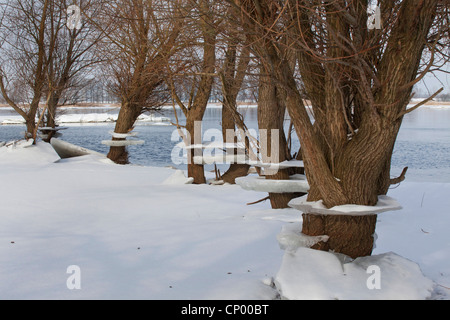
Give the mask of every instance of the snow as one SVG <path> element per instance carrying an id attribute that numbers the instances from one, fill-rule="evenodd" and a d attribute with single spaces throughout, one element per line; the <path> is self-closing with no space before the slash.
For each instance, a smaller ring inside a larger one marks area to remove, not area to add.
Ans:
<path id="1" fill-rule="evenodd" d="M 0 162 L 2 166 L 2 169 L 12 166 L 17 168 L 30 163 L 34 166 L 39 166 L 58 161 L 60 158 L 53 148 L 48 144 L 40 144 L 39 147 L 33 147 L 32 145 L 34 141 L 31 139 L 27 141 L 23 140 L 16 142 L 11 142 L 0 148 Z M 5 170 L 1 170 L 0 173 L 3 174 Z M 2 186 L 5 186 L 4 182 L 2 180 Z"/>
<path id="2" fill-rule="evenodd" d="M 307 201 L 308 196 L 307 195 L 294 199 L 289 202 L 289 206 L 305 213 L 312 213 L 328 215 L 352 215 L 356 216 L 378 214 L 389 211 L 394 211 L 402 209 L 401 205 L 394 198 L 387 196 L 379 196 L 378 203 L 374 206 L 370 206 L 354 205 L 350 204 L 337 206 L 328 209 L 323 205 L 323 201 Z"/>
<path id="3" fill-rule="evenodd" d="M 183 171 L 181 170 L 176 170 L 172 175 L 163 182 L 164 185 L 171 185 L 188 184 L 192 184 L 194 180 L 194 178 L 187 178 Z"/>
<path id="4" fill-rule="evenodd" d="M 291 223 L 283 226 L 281 233 L 277 237 L 281 249 L 291 252 L 295 252 L 300 247 L 311 247 L 320 242 L 326 242 L 329 240 L 329 236 L 325 235 L 317 236 L 310 236 L 306 235 L 301 232 L 302 227 L 301 223 Z"/>
<path id="5" fill-rule="evenodd" d="M 310 245 L 312 239 L 301 237 L 301 211 L 293 209 L 271 210 L 269 202 L 248 206 L 247 202 L 265 197 L 266 193 L 245 190 L 235 185 L 188 185 L 185 172 L 166 168 L 116 165 L 95 154 L 61 160 L 51 146 L 39 141 L 36 146 L 22 142 L 0 148 L 0 299 L 140 299 L 199 300 L 203 299 L 266 300 L 280 298 L 297 299 L 450 299 L 450 279 L 449 200 L 450 183 L 404 183 L 389 192 L 404 207 L 396 215 L 384 214 L 378 216 L 376 249 L 373 257 L 347 261 L 332 253 L 315 251 L 301 246 Z M 79 266 L 81 289 L 70 290 L 67 286 L 71 266 Z M 379 266 L 381 289 L 368 289 L 370 279 L 369 266 Z"/>
<path id="6" fill-rule="evenodd" d="M 109 131 L 113 138 L 120 139 L 125 139 L 129 137 L 134 137 L 138 136 L 138 132 L 121 133 L 117 133 L 113 131 Z"/>
<path id="7" fill-rule="evenodd" d="M 351 262 L 343 263 L 335 254 L 306 248 L 300 248 L 294 253 L 286 253 L 283 259 L 281 267 L 275 279 L 275 284 L 280 291 L 282 298 L 293 300 L 305 300 L 309 299 L 322 300 L 420 300 L 431 298 L 435 285 L 432 280 L 425 277 L 417 264 L 391 252 L 379 255 L 359 258 Z M 378 274 L 374 273 L 378 271 L 379 279 L 375 278 Z"/>
<path id="8" fill-rule="evenodd" d="M 225 143 L 221 141 L 213 141 L 211 142 L 207 142 L 203 144 L 193 144 L 187 145 L 183 142 L 178 143 L 176 146 L 180 148 L 187 149 L 237 149 L 235 148 L 241 149 L 245 149 L 245 147 L 244 143 L 236 143 L 238 144 L 232 143 Z"/>
<path id="9" fill-rule="evenodd" d="M 117 113 L 66 113 L 68 114 L 63 114 L 56 117 L 56 123 L 60 124 L 64 124 L 103 123 L 108 123 L 117 121 L 118 115 Z M 160 117 L 153 115 L 141 114 L 137 120 L 138 122 L 149 123 L 160 125 L 170 125 L 171 119 L 166 117 Z M 11 125 L 24 124 L 25 120 L 21 116 L 15 115 L 4 115 L 0 117 L 0 125 Z"/>
<path id="10" fill-rule="evenodd" d="M 118 114 L 99 113 L 90 113 L 88 114 L 64 114 L 57 117 L 56 122 L 61 124 L 76 123 L 94 123 L 113 122 L 117 121 Z M 147 115 L 143 114 L 138 117 L 137 121 L 142 122 L 153 122 L 157 123 L 162 122 L 167 122 L 171 119 L 164 117 L 157 117 L 153 115 Z"/>
<path id="11" fill-rule="evenodd" d="M 68 158 L 87 155 L 92 154 L 102 157 L 106 157 L 106 155 L 104 155 L 95 151 L 75 145 L 62 140 L 56 138 L 52 138 L 50 142 L 53 148 L 58 154 L 61 158 Z"/>
<path id="12" fill-rule="evenodd" d="M 256 166 L 265 168 L 278 169 L 297 168 L 303 168 L 304 166 L 304 162 L 300 160 L 291 160 L 287 161 L 284 161 L 280 163 L 263 163 L 261 162 L 256 164 Z"/>

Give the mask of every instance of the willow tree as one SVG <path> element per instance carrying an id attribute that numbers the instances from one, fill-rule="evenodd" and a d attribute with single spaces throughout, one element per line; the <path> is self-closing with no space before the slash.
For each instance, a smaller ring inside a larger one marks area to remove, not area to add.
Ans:
<path id="1" fill-rule="evenodd" d="M 39 1 L 12 1 L 2 4 L 2 9 L 4 18 L 1 33 L 4 42 L 1 54 L 0 67 L 0 89 L 5 100 L 14 110 L 24 118 L 28 137 L 33 136 L 36 130 L 36 117 L 47 81 L 47 73 L 55 45 L 55 39 L 53 35 L 49 36 L 50 26 L 55 14 L 53 1 L 47 0 Z"/>
<path id="2" fill-rule="evenodd" d="M 194 146 L 201 143 L 202 130 L 200 125 L 203 119 L 210 97 L 214 83 L 216 67 L 216 58 L 217 30 L 221 20 L 217 18 L 218 3 L 214 0 L 202 0 L 198 1 L 190 0 L 188 2 L 191 6 L 189 10 L 186 14 L 185 26 L 188 31 L 183 34 L 181 42 L 187 45 L 180 54 L 179 59 L 186 62 L 186 67 L 184 71 L 177 73 L 171 63 L 171 75 L 167 80 L 172 92 L 172 98 L 181 110 L 186 120 L 184 127 L 187 133 L 186 143 L 188 148 L 187 158 L 188 176 L 194 178 L 194 184 L 202 184 L 206 183 L 204 171 L 204 166 L 202 162 L 194 161 L 194 156 L 202 156 L 203 149 L 199 148 L 189 148 L 189 146 Z M 181 90 L 189 92 L 188 99 L 181 99 Z M 181 128 L 179 122 L 177 127 Z"/>
<path id="3" fill-rule="evenodd" d="M 415 108 L 408 109 L 414 85 L 447 53 L 443 51 L 448 45 L 448 25 L 449 2 L 440 0 L 383 0 L 373 4 L 368 0 L 299 1 L 237 0 L 231 2 L 239 8 L 246 24 L 245 29 L 253 40 L 255 51 L 278 87 L 285 92 L 285 103 L 301 143 L 301 150 L 310 187 L 308 201 L 322 201 L 327 208 L 345 204 L 375 206 L 380 196 L 387 194 L 390 186 L 405 179 L 405 169 L 399 178 L 391 179 L 391 158 L 398 133 L 404 116 Z M 373 237 L 377 219 L 376 215 L 361 216 L 312 214 L 303 214 L 303 233 L 309 235 L 329 235 L 328 243 L 320 242 L 313 248 L 343 253 L 353 257 L 370 255 L 373 249 Z M 377 5 L 381 16 L 377 16 L 380 28 L 369 23 L 371 5 Z M 294 70 L 287 61 L 291 53 L 296 54 L 297 64 Z M 312 121 L 303 98 L 310 100 L 314 117 Z"/>
<path id="4" fill-rule="evenodd" d="M 218 72 L 220 80 L 223 100 L 222 105 L 222 131 L 223 141 L 230 144 L 238 144 L 238 134 L 237 127 L 241 132 L 245 132 L 245 124 L 242 116 L 238 110 L 237 98 L 246 78 L 251 60 L 250 53 L 250 47 L 246 40 L 245 33 L 239 28 L 235 28 L 235 24 L 228 20 L 232 20 L 236 15 L 236 9 L 230 5 L 227 10 L 226 17 L 228 21 L 221 28 L 224 40 L 223 58 L 223 62 Z M 230 163 L 228 170 L 221 176 L 222 180 L 227 183 L 235 184 L 236 178 L 246 176 L 251 166 L 244 163 Z M 238 148 L 234 148 L 233 154 L 238 155 Z M 241 145 L 247 144 L 246 138 Z"/>
<path id="5" fill-rule="evenodd" d="M 168 92 L 165 87 L 164 81 L 167 74 L 167 64 L 177 49 L 177 40 L 183 25 L 183 18 L 178 14 L 182 1 L 150 0 L 120 0 L 104 4 L 101 14 L 101 23 L 97 26 L 105 36 L 99 47 L 104 60 L 104 71 L 109 77 L 112 92 L 120 99 L 121 106 L 115 128 L 115 133 L 123 135 L 132 131 L 139 116 L 145 112 L 158 109 L 168 98 Z M 107 157 L 119 164 L 128 164 L 128 153 L 125 146 L 118 146 L 112 145 Z M 125 139 L 119 136 L 112 139 L 118 141 Z"/>
<path id="6" fill-rule="evenodd" d="M 102 36 L 94 27 L 92 22 L 96 22 L 96 15 L 101 7 L 101 1 L 97 0 L 82 1 L 79 6 L 72 6 L 73 1 L 66 0 L 54 1 L 54 6 L 50 28 L 52 32 L 49 34 L 56 40 L 51 58 L 48 63 L 46 86 L 44 94 L 46 98 L 47 104 L 46 118 L 42 124 L 47 127 L 54 128 L 57 126 L 56 119 L 57 107 L 66 103 L 72 95 L 78 93 L 83 88 L 87 86 L 89 82 L 85 80 L 85 76 L 90 73 L 100 60 L 96 53 L 95 46 L 100 40 Z M 79 9 L 80 15 L 78 22 L 75 16 L 71 18 Z M 49 142 L 52 137 L 53 133 L 51 132 L 45 140 Z M 71 90 L 71 96 L 67 91 Z"/>
<path id="7" fill-rule="evenodd" d="M 67 23 L 71 16 L 69 9 L 72 2 L 65 0 L 45 0 L 33 1 L 12 1 L 2 4 L 2 14 L 4 21 L 1 30 L 1 37 L 4 42 L 1 53 L 0 68 L 0 87 L 3 97 L 14 110 L 24 118 L 27 130 L 27 136 L 36 137 L 37 129 L 37 123 L 36 119 L 41 105 L 45 104 L 47 118 L 39 123 L 51 127 L 55 127 L 55 116 L 57 107 L 68 88 L 73 88 L 73 82 L 76 77 L 96 62 L 91 49 L 98 39 L 98 34 L 93 31 L 89 22 L 95 20 L 95 13 L 101 1 L 93 0 L 85 1 L 79 6 L 75 6 L 83 15 L 73 28 Z"/>

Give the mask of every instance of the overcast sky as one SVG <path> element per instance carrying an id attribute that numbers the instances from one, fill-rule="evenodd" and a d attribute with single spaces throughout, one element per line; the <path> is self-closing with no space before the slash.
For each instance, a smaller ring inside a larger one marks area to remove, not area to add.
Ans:
<path id="1" fill-rule="evenodd" d="M 433 74 L 428 75 L 419 83 L 417 87 L 422 91 L 433 94 L 442 87 L 444 87 L 443 93 L 450 93 L 450 74 L 442 72 L 435 72 L 434 76 Z M 443 69 L 450 72 L 450 63 Z"/>

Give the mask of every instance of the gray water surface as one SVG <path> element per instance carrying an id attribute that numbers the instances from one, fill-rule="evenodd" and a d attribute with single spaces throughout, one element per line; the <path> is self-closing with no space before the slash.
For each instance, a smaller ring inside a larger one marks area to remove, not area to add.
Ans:
<path id="1" fill-rule="evenodd" d="M 434 108 L 426 107 L 406 115 L 397 140 L 392 161 L 392 176 L 399 175 L 404 167 L 409 166 L 407 177 L 408 181 L 423 181 L 450 182 L 450 108 Z M 170 165 L 181 168 L 185 168 L 184 164 L 174 163 L 172 153 L 176 144 L 180 142 L 173 126 L 169 125 L 154 125 L 146 123 L 137 123 L 135 130 L 139 135 L 139 139 L 145 140 L 145 145 L 129 147 L 130 161 L 134 164 L 139 165 L 164 167 Z M 108 132 L 114 130 L 114 123 L 106 124 L 71 124 L 63 133 L 62 139 L 71 143 L 103 153 L 108 153 L 108 147 L 101 144 L 101 140 L 108 140 L 112 138 Z M 214 129 L 213 133 L 218 133 L 221 128 L 221 108 L 208 108 L 204 117 L 203 130 Z M 8 141 L 21 138 L 25 128 L 21 125 L 2 125 L 0 129 L 0 141 Z M 241 109 L 247 125 L 251 129 L 257 129 L 257 109 L 249 107 Z M 160 114 L 175 121 L 174 110 L 165 110 Z M 299 149 L 299 142 L 295 139 L 293 150 Z M 179 114 L 180 123 L 184 125 L 184 118 Z M 11 113 L 11 110 L 0 110 L 0 114 L 7 112 Z M 86 111 L 88 112 L 98 112 L 99 108 Z M 219 167 L 222 172 L 227 166 L 223 165 Z M 209 165 L 208 170 L 213 169 Z"/>

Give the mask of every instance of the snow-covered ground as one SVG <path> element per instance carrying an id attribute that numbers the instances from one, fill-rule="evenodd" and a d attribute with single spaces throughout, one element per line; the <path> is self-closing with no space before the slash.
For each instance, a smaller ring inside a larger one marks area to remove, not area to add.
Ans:
<path id="1" fill-rule="evenodd" d="M 93 155 L 60 161 L 49 144 L 39 143 L 29 147 L 0 147 L 0 299 L 276 299 L 280 297 L 294 299 L 450 299 L 450 211 L 450 184 L 405 182 L 390 191 L 389 196 L 398 200 L 404 209 L 379 215 L 375 256 L 351 262 L 333 254 L 298 247 L 302 213 L 294 209 L 272 210 L 268 202 L 250 206 L 245 204 L 265 197 L 266 193 L 245 191 L 236 185 L 191 185 L 181 172 L 173 169 L 138 166 L 119 166 Z"/>

